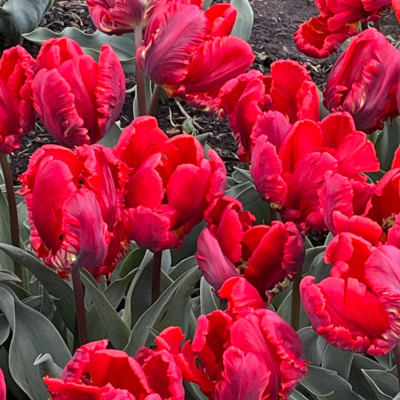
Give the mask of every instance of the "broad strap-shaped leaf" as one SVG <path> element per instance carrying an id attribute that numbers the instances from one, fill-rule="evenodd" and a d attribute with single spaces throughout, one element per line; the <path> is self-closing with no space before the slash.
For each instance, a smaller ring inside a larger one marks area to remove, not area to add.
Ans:
<path id="1" fill-rule="evenodd" d="M 125 324 L 113 307 L 107 300 L 105 296 L 94 282 L 92 281 L 90 273 L 82 269 L 81 274 L 82 281 L 95 306 L 101 321 L 113 346 L 117 349 L 123 349 L 128 342 L 130 331 L 129 327 Z"/>
<path id="2" fill-rule="evenodd" d="M 33 365 L 36 359 L 39 354 L 48 353 L 54 358 L 54 362 L 63 368 L 69 360 L 71 355 L 64 341 L 54 326 L 46 317 L 19 301 L 12 291 L 3 285 L 0 285 L 0 309 L 5 315 L 11 327 L 13 333 L 9 351 L 9 362 L 11 375 L 24 392 L 33 400 L 40 400 L 46 398 L 48 394 L 45 385 L 42 381 L 39 368 L 34 368 Z"/>
<path id="3" fill-rule="evenodd" d="M 29 270 L 41 283 L 50 295 L 60 299 L 56 304 L 58 310 L 65 323 L 72 332 L 75 328 L 75 316 L 76 310 L 73 291 L 72 287 L 67 282 L 60 278 L 56 272 L 47 267 L 32 255 L 20 249 L 10 245 L 2 243 L 0 243 L 0 250 L 2 250 L 14 260 L 29 269 Z"/>
<path id="4" fill-rule="evenodd" d="M 69 27 L 64 29 L 61 33 L 55 33 L 46 28 L 39 28 L 29 34 L 23 35 L 26 39 L 37 44 L 40 44 L 51 38 L 56 38 L 67 37 L 76 41 L 82 48 L 85 53 L 90 55 L 98 61 L 101 47 L 104 44 L 109 44 L 117 54 L 123 67 L 125 74 L 135 73 L 135 44 L 133 34 L 128 33 L 121 36 L 112 35 L 110 36 L 97 30 L 92 34 L 86 34 L 76 28 Z M 13 0 L 17 2 L 21 0 Z"/>
<path id="5" fill-rule="evenodd" d="M 30 32 L 38 26 L 47 11 L 53 4 L 55 0 L 8 0 L 0 9 L 0 33 L 15 42 L 18 43 L 22 34 Z"/>

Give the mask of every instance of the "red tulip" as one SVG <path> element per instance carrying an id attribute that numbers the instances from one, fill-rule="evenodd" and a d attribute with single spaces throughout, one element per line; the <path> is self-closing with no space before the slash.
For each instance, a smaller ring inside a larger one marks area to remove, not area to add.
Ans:
<path id="1" fill-rule="evenodd" d="M 0 370 L 0 400 L 6 400 L 6 396 L 7 392 L 5 380 L 4 375 L 1 369 Z"/>
<path id="2" fill-rule="evenodd" d="M 317 58 L 323 58 L 337 50 L 346 39 L 357 34 L 360 21 L 364 22 L 378 20 L 383 9 L 391 6 L 391 0 L 315 0 L 316 5 L 320 10 L 320 14 L 317 18 L 313 18 L 299 26 L 297 31 L 293 37 L 299 50 L 309 56 Z"/>
<path id="3" fill-rule="evenodd" d="M 311 320 L 314 329 L 330 343 L 344 350 L 359 352 L 365 352 L 372 355 L 382 355 L 388 353 L 399 341 L 400 327 L 397 320 L 399 310 L 395 300 L 400 294 L 400 282 L 398 274 L 398 260 L 400 250 L 393 246 L 385 245 L 375 248 L 366 240 L 351 233 L 343 233 L 334 238 L 328 247 L 325 256 L 325 261 L 333 264 L 330 277 L 317 284 L 312 283 L 315 278 L 310 276 L 303 278 L 301 285 L 301 293 L 304 306 Z"/>
<path id="4" fill-rule="evenodd" d="M 131 240 L 136 241 L 140 247 L 147 248 L 154 252 L 169 248 L 180 246 L 184 235 L 190 232 L 193 227 L 203 219 L 203 213 L 213 200 L 222 196 L 226 186 L 226 171 L 223 163 L 215 151 L 209 150 L 210 160 L 205 159 L 203 147 L 196 139 L 189 135 L 179 135 L 170 139 L 158 128 L 156 119 L 152 117 L 142 117 L 134 120 L 132 124 L 125 129 L 114 151 L 115 155 L 130 168 L 129 181 L 126 186 L 125 203 L 126 226 Z"/>
<path id="5" fill-rule="evenodd" d="M 302 237 L 294 224 L 290 223 L 284 224 L 279 221 L 272 222 L 272 226 L 262 225 L 251 227 L 256 218 L 248 212 L 243 212 L 241 203 L 227 196 L 215 201 L 206 212 L 206 219 L 209 224 L 203 231 L 199 237 L 196 256 L 200 267 L 206 280 L 218 291 L 227 279 L 243 274 L 244 278 L 253 285 L 264 299 L 270 299 L 288 285 L 303 264 L 305 251 Z"/>
<path id="6" fill-rule="evenodd" d="M 339 195 L 335 192 L 329 194 L 321 192 L 327 172 L 331 171 L 332 176 L 338 173 L 352 182 L 352 188 L 354 192 L 358 191 L 357 196 L 353 192 L 355 212 L 361 212 L 362 204 L 366 204 L 371 193 L 371 187 L 365 183 L 366 178 L 361 172 L 378 171 L 379 163 L 372 143 L 367 140 L 364 133 L 356 131 L 352 118 L 346 113 L 336 113 L 330 115 L 319 123 L 309 120 L 297 121 L 284 138 L 280 139 L 278 155 L 275 143 L 271 143 L 266 136 L 259 137 L 256 143 L 252 158 L 251 172 L 256 186 L 262 197 L 269 201 L 272 207 L 279 210 L 283 221 L 291 221 L 296 223 L 301 230 L 305 232 L 311 228 L 321 231 L 325 227 L 324 214 L 334 209 L 335 199 L 329 196 Z M 327 210 L 322 209 L 326 203 Z M 320 192 L 322 197 L 320 201 Z"/>
<path id="7" fill-rule="evenodd" d="M 327 85 L 324 94 L 324 104 L 331 112 L 342 111 L 347 111 L 353 116 L 357 129 L 370 133 L 378 129 L 382 129 L 384 120 L 390 120 L 399 114 L 397 105 L 396 96 L 400 74 L 400 52 L 386 40 L 384 36 L 374 29 L 368 29 L 357 36 L 351 43 L 335 64 L 329 76 Z M 388 58 L 393 62 L 387 63 Z"/>
<path id="8" fill-rule="evenodd" d="M 35 119 L 30 90 L 29 80 L 32 75 L 32 67 L 34 60 L 24 48 L 17 46 L 4 51 L 0 61 L 0 96 L 1 100 L 0 105 L 0 153 L 7 154 L 12 152 L 20 148 L 22 137 L 28 133 L 33 129 Z"/>
<path id="9" fill-rule="evenodd" d="M 52 39 L 44 43 L 38 57 L 38 61 L 35 67 L 35 75 L 32 86 L 34 106 L 47 130 L 59 143 L 67 147 L 72 147 L 96 143 L 105 136 L 112 127 L 119 115 L 125 98 L 125 80 L 121 64 L 117 56 L 110 46 L 103 45 L 98 64 L 90 56 L 84 55 L 78 45 L 70 39 L 64 38 L 62 39 Z"/>
<path id="10" fill-rule="evenodd" d="M 240 400 L 244 399 L 255 400 L 266 398 L 273 400 L 281 399 L 286 400 L 296 385 L 304 376 L 307 369 L 304 360 L 303 346 L 297 333 L 284 321 L 274 313 L 266 308 L 257 291 L 242 278 L 232 278 L 226 282 L 220 291 L 220 297 L 228 299 L 228 308 L 226 312 L 219 310 L 199 317 L 193 341 L 188 341 L 181 347 L 183 336 L 179 328 L 173 327 L 167 329 L 156 338 L 157 350 L 165 350 L 170 352 L 181 369 L 184 379 L 198 384 L 202 392 L 211 400 Z"/>
<path id="11" fill-rule="evenodd" d="M 321 15 L 317 17 L 314 17 L 300 25 L 294 35 L 294 40 L 298 49 L 307 56 L 315 58 L 324 58 L 335 52 L 348 38 L 357 34 L 359 23 L 348 23 L 339 29 L 334 31 L 329 30 L 328 23 L 333 15 L 326 15 L 328 16 Z"/>
<path id="12" fill-rule="evenodd" d="M 97 29 L 107 34 L 121 35 L 125 33 L 132 32 L 136 26 L 146 26 L 150 15 L 158 0 L 118 0 L 114 1 L 104 0 L 88 0 L 87 3 L 88 9 L 92 20 Z"/>
<path id="13" fill-rule="evenodd" d="M 122 351 L 106 349 L 108 341 L 102 340 L 84 345 L 76 350 L 75 354 L 63 371 L 60 379 L 47 377 L 43 379 L 47 385 L 52 399 L 75 400 L 98 399 L 106 400 L 117 399 L 133 400 L 137 399 L 150 400 L 184 400 L 184 394 L 181 372 L 170 353 L 164 350 L 157 351 L 141 363 L 134 358 L 129 356 Z"/>
<path id="14" fill-rule="evenodd" d="M 62 277 L 66 277 L 71 268 L 83 267 L 88 269 L 97 280 L 102 275 L 111 273 L 126 251 L 128 242 L 122 226 L 121 213 L 122 187 L 125 171 L 109 149 L 98 146 L 85 146 L 78 148 L 73 152 L 60 146 L 47 145 L 36 151 L 31 157 L 28 170 L 20 177 L 23 187 L 21 192 L 25 197 L 28 209 L 31 229 L 31 244 L 38 257 L 43 258 L 46 265 L 57 270 Z"/>
<path id="15" fill-rule="evenodd" d="M 150 19 L 147 29 L 143 46 L 137 49 L 136 56 L 139 66 L 153 82 L 164 87 L 170 97 L 176 96 L 199 103 L 216 96 L 218 91 L 224 83 L 248 69 L 254 59 L 250 45 L 241 39 L 230 35 L 236 18 L 236 11 L 234 7 L 227 4 L 217 4 L 212 6 L 205 12 L 199 8 L 200 4 L 190 4 L 189 1 L 165 1 L 159 3 Z"/>
<path id="16" fill-rule="evenodd" d="M 216 101 L 217 107 L 221 109 L 220 115 L 227 116 L 239 146 L 238 154 L 243 161 L 248 161 L 257 138 L 262 135 L 267 135 L 274 142 L 279 142 L 289 129 L 291 124 L 301 119 L 319 120 L 319 101 L 316 86 L 312 81 L 306 68 L 291 60 L 283 60 L 272 63 L 271 72 L 269 76 L 263 76 L 260 72 L 253 70 L 226 83 L 220 90 Z"/>

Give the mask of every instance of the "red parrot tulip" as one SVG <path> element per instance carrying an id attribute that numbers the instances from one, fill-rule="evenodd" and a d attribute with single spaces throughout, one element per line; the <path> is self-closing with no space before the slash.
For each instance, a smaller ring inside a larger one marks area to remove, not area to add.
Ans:
<path id="1" fill-rule="evenodd" d="M 358 33 L 359 22 L 375 21 L 379 19 L 384 8 L 388 8 L 391 4 L 391 0 L 315 0 L 315 4 L 320 10 L 320 16 L 312 18 L 308 21 L 300 25 L 294 36 L 297 48 L 305 54 L 312 57 L 319 58 L 323 58 L 328 56 L 339 48 L 346 39 Z"/>
<path id="2" fill-rule="evenodd" d="M 254 58 L 250 45 L 238 37 L 230 36 L 236 18 L 237 10 L 229 4 L 217 4 L 210 7 L 206 12 L 202 11 L 199 4 L 192 4 L 188 1 L 169 1 L 163 0 L 157 6 L 149 21 L 143 46 L 137 49 L 136 56 L 139 66 L 154 83 L 163 86 L 169 96 L 177 96 L 198 104 L 206 103 L 206 99 L 216 97 L 218 91 L 224 83 L 247 70 L 252 63 Z"/>
<path id="3" fill-rule="evenodd" d="M 121 35 L 125 33 L 133 32 L 136 26 L 146 26 L 148 22 L 148 19 L 158 0 L 118 0 L 114 1 L 106 0 L 88 0 L 87 3 L 88 9 L 92 20 L 97 29 L 107 34 Z"/>
<path id="4" fill-rule="evenodd" d="M 244 278 L 254 286 L 263 298 L 269 300 L 278 293 L 290 283 L 303 264 L 305 251 L 302 236 L 293 223 L 284 224 L 279 221 L 272 222 L 272 226 L 263 225 L 251 226 L 255 219 L 249 212 L 243 212 L 241 203 L 232 198 L 226 196 L 215 201 L 206 212 L 206 220 L 209 225 L 203 231 L 199 237 L 196 256 L 199 266 L 208 282 L 218 291 L 227 279 L 243 274 Z"/>
<path id="5" fill-rule="evenodd" d="M 157 351 L 169 351 L 181 369 L 184 379 L 198 384 L 202 392 L 211 400 L 239 400 L 243 399 L 256 400 L 267 398 L 273 400 L 287 400 L 291 392 L 307 371 L 302 344 L 298 335 L 289 325 L 273 312 L 267 309 L 257 291 L 244 278 L 232 278 L 225 283 L 219 293 L 221 297 L 228 299 L 228 308 L 226 312 L 219 310 L 199 317 L 193 341 L 188 341 L 181 346 L 183 336 L 179 327 L 166 328 L 156 339 Z M 145 349 L 138 352 L 153 354 Z"/>
<path id="6" fill-rule="evenodd" d="M 180 246 L 184 235 L 190 232 L 193 227 L 203 219 L 203 213 L 213 200 L 222 196 L 226 186 L 226 171 L 223 163 L 215 151 L 209 150 L 210 161 L 204 158 L 204 151 L 199 141 L 191 136 L 185 134 L 176 136 L 170 139 L 158 128 L 156 119 L 152 117 L 142 117 L 134 120 L 132 124 L 125 129 L 117 145 L 114 149 L 114 154 L 130 168 L 129 181 L 126 186 L 125 201 L 125 210 L 126 226 L 131 240 L 136 241 L 140 247 L 147 248 L 154 252 L 169 248 Z"/>
<path id="7" fill-rule="evenodd" d="M 364 133 L 356 131 L 353 120 L 348 113 L 335 113 L 328 116 L 319 123 L 309 120 L 297 121 L 284 138 L 280 140 L 278 153 L 276 144 L 269 141 L 267 136 L 258 137 L 252 156 L 251 172 L 256 186 L 262 197 L 269 201 L 272 207 L 279 210 L 283 221 L 291 221 L 296 223 L 301 230 L 305 232 L 311 228 L 321 231 L 325 226 L 324 216 L 325 212 L 321 207 L 325 204 L 328 211 L 333 211 L 335 199 L 330 197 L 332 193 L 321 192 L 327 172 L 333 174 L 339 174 L 351 181 L 354 200 L 353 206 L 359 213 L 363 212 L 362 206 L 366 204 L 371 193 L 371 186 L 365 183 L 366 177 L 361 172 L 370 172 L 379 170 L 379 163 L 372 143 L 367 140 Z"/>
<path id="8" fill-rule="evenodd" d="M 28 133 L 33 129 L 35 120 L 34 110 L 31 98 L 30 87 L 29 81 L 33 73 L 32 68 L 34 60 L 24 48 L 17 46 L 4 51 L 0 61 L 0 96 L 1 100 L 0 105 L 0 153 L 7 154 L 12 152 L 20 148 L 22 137 Z"/>
<path id="9" fill-rule="evenodd" d="M 351 233 L 341 233 L 332 240 L 327 249 L 325 256 L 325 262 L 334 264 L 329 277 L 316 284 L 312 283 L 315 278 L 310 276 L 303 278 L 301 285 L 301 293 L 304 306 L 311 320 L 314 330 L 332 344 L 344 350 L 356 352 L 365 352 L 372 355 L 382 355 L 387 353 L 399 342 L 400 328 L 398 321 L 400 284 L 399 265 L 400 249 L 390 245 L 382 245 L 376 248 L 368 241 Z"/>
<path id="10" fill-rule="evenodd" d="M 368 29 L 357 36 L 339 58 L 330 73 L 324 95 L 324 104 L 331 112 L 347 111 L 353 116 L 357 129 L 369 133 L 382 128 L 384 120 L 390 120 L 399 114 L 396 97 L 400 75 L 400 52 L 386 40 L 384 36 L 375 29 Z M 386 63 L 389 58 L 392 62 Z"/>
<path id="11" fill-rule="evenodd" d="M 107 350 L 107 340 L 102 340 L 84 345 L 76 350 L 75 354 L 63 371 L 60 379 L 47 377 L 43 379 L 47 386 L 52 399 L 75 400 L 97 399 L 106 400 L 116 399 L 133 400 L 137 399 L 150 400 L 184 400 L 184 391 L 182 381 L 182 374 L 170 353 L 165 350 L 153 352 L 151 356 L 141 362 L 119 350 Z"/>
<path id="12" fill-rule="evenodd" d="M 300 119 L 309 119 L 319 121 L 319 100 L 316 86 L 312 81 L 306 68 L 291 60 L 281 60 L 271 64 L 271 74 L 264 77 L 259 71 L 253 70 L 227 82 L 220 90 L 215 106 L 220 109 L 220 114 L 227 117 L 233 130 L 239 149 L 238 153 L 243 161 L 248 161 L 257 138 L 262 135 L 267 135 L 274 142 L 280 142 L 282 137 L 286 134 L 293 123 Z"/>
<path id="13" fill-rule="evenodd" d="M 127 250 L 128 242 L 122 223 L 121 211 L 123 179 L 126 173 L 120 163 L 113 155 L 110 149 L 99 146 L 84 146 L 72 151 L 61 146 L 47 145 L 38 150 L 32 155 L 28 170 L 19 178 L 24 185 L 20 193 L 24 195 L 28 207 L 31 230 L 31 244 L 38 257 L 43 258 L 44 263 L 58 272 L 62 277 L 66 277 L 72 268 L 85 267 L 97 279 L 106 274 L 110 274 Z"/>
<path id="14" fill-rule="evenodd" d="M 83 54 L 78 45 L 70 39 L 64 38 L 62 39 L 51 39 L 44 43 L 37 59 L 37 63 L 34 68 L 35 74 L 32 85 L 34 106 L 47 130 L 59 143 L 67 147 L 71 147 L 96 143 L 104 137 L 112 127 L 119 115 L 125 98 L 125 80 L 121 64 L 117 56 L 110 46 L 103 45 L 98 64 L 91 57 Z"/>

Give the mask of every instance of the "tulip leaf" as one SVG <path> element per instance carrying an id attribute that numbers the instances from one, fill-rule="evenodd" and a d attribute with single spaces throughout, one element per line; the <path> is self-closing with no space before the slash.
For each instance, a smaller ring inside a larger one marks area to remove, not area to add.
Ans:
<path id="1" fill-rule="evenodd" d="M 331 370 L 336 371 L 338 375 L 342 377 L 343 379 L 348 380 L 354 355 L 354 353 L 348 351 L 344 351 L 332 345 L 328 344 L 325 349 L 322 360 L 322 367 Z"/>
<path id="2" fill-rule="evenodd" d="M 169 288 L 164 291 L 158 299 L 139 319 L 133 328 L 126 348 L 124 349 L 129 355 L 134 356 L 139 348 L 148 344 L 149 339 L 151 339 L 150 332 L 146 327 L 150 327 L 159 331 L 158 327 L 162 321 L 169 307 L 176 297 L 179 299 L 178 308 L 173 310 L 174 313 L 180 313 L 184 300 L 189 304 L 190 298 L 183 299 L 182 293 L 189 293 L 189 288 L 193 288 L 194 284 L 198 282 L 201 274 L 199 270 L 195 267 L 179 277 Z"/>
<path id="3" fill-rule="evenodd" d="M 206 225 L 204 221 L 202 221 L 193 228 L 190 233 L 184 236 L 182 247 L 179 249 L 171 249 L 172 265 L 176 265 L 181 261 L 195 254 L 197 249 L 197 241 L 200 234 Z"/>
<path id="4" fill-rule="evenodd" d="M 191 256 L 179 262 L 175 267 L 171 268 L 168 274 L 168 275 L 171 279 L 175 281 L 178 277 L 185 273 L 189 270 L 196 266 L 198 266 L 198 264 L 197 260 L 195 256 Z"/>
<path id="5" fill-rule="evenodd" d="M 379 400 L 384 400 L 391 399 L 398 394 L 398 380 L 395 376 L 390 373 L 386 371 L 376 370 L 365 370 L 363 369 L 361 370 L 365 377 L 372 390 Z"/>
<path id="6" fill-rule="evenodd" d="M 48 397 L 46 386 L 42 381 L 39 368 L 34 368 L 33 365 L 39 354 L 47 353 L 51 354 L 56 364 L 64 367 L 69 360 L 71 355 L 67 347 L 59 333 L 46 317 L 29 307 L 25 305 L 13 294 L 11 290 L 0 284 L 0 308 L 6 317 L 11 327 L 13 333 L 9 350 L 9 360 L 10 372 L 14 380 L 25 393 L 33 400 L 41 400 Z"/>
<path id="7" fill-rule="evenodd" d="M 292 291 L 291 290 L 280 306 L 277 311 L 277 314 L 283 319 L 290 324 L 291 322 Z M 311 325 L 311 323 L 306 312 L 302 303 L 300 303 L 300 322 L 299 327 L 302 328 L 306 327 Z"/>
<path id="8" fill-rule="evenodd" d="M 107 300 L 105 296 L 95 284 L 90 279 L 91 275 L 87 270 L 81 270 L 81 278 L 84 285 L 95 306 L 101 321 L 114 348 L 119 349 L 123 349 L 128 342 L 130 331 L 129 327 L 125 324 L 113 307 Z"/>
<path id="9" fill-rule="evenodd" d="M 352 386 L 354 391 L 362 396 L 368 400 L 378 400 L 378 398 L 373 392 L 362 370 L 384 370 L 384 367 L 371 359 L 360 354 L 354 354 L 354 356 L 352 364 L 348 381 Z"/>
<path id="10" fill-rule="evenodd" d="M 14 260 L 29 269 L 29 270 L 40 282 L 50 295 L 60 299 L 56 304 L 58 310 L 65 323 L 72 332 L 75 328 L 75 318 L 76 310 L 73 289 L 67 282 L 60 278 L 56 272 L 47 267 L 32 255 L 16 247 L 2 243 L 0 243 L 0 250 L 2 250 Z"/>
<path id="11" fill-rule="evenodd" d="M 307 399 L 304 395 L 299 392 L 299 391 L 296 390 L 290 395 L 289 400 L 307 400 Z"/>
<path id="12" fill-rule="evenodd" d="M 254 13 L 250 3 L 248 0 L 231 0 L 230 4 L 237 9 L 237 15 L 235 24 L 232 31 L 232 35 L 237 36 L 241 38 L 246 41 L 248 41 L 251 35 L 254 21 Z"/>
<path id="13" fill-rule="evenodd" d="M 305 358 L 307 361 L 311 361 L 312 365 L 317 366 L 321 366 L 325 350 L 328 344 L 326 340 L 319 335 L 310 327 L 305 327 L 297 331 L 303 343 L 305 351 Z"/>
<path id="14" fill-rule="evenodd" d="M 61 33 L 55 33 L 46 28 L 39 28 L 32 32 L 24 35 L 25 38 L 33 43 L 40 44 L 51 38 L 56 38 L 67 37 L 77 42 L 82 48 L 84 52 L 97 59 L 102 45 L 108 44 L 114 49 L 120 60 L 125 73 L 126 74 L 135 73 L 135 49 L 134 34 L 130 33 L 119 36 L 105 34 L 97 30 L 92 34 L 87 34 L 76 28 L 70 27 L 64 29 Z"/>
<path id="15" fill-rule="evenodd" d="M 238 167 L 234 166 L 234 171 L 232 175 L 232 177 L 236 183 L 239 183 L 250 182 L 254 184 L 254 183 L 253 179 L 248 170 L 242 169 Z"/>
<path id="16" fill-rule="evenodd" d="M 47 11 L 53 4 L 55 0 L 7 0 L 0 8 L 0 34 L 7 37 L 15 43 L 19 42 L 22 34 L 30 32 L 38 26 Z"/>
<path id="17" fill-rule="evenodd" d="M 9 215 L 8 207 L 8 203 L 2 190 L 0 190 L 0 243 L 6 243 L 11 244 L 10 228 Z M 0 257 L 0 265 L 1 269 L 12 271 L 14 270 L 13 263 L 9 256 L 1 252 Z"/>
<path id="18" fill-rule="evenodd" d="M 122 278 L 129 274 L 131 271 L 139 267 L 146 253 L 146 249 L 138 247 L 130 252 L 125 258 L 122 262 L 122 264 L 120 270 L 120 277 Z"/>
<path id="19" fill-rule="evenodd" d="M 392 122 L 390 126 L 386 121 L 385 126 L 381 132 L 377 133 L 377 137 L 375 141 L 375 145 L 376 153 L 380 163 L 380 169 L 384 171 L 389 171 L 394 158 L 394 154 L 400 144 L 400 117 L 396 117 Z"/>
<path id="20" fill-rule="evenodd" d="M 209 314 L 214 311 L 218 309 L 218 300 L 216 297 L 212 288 L 205 279 L 203 276 L 200 281 L 200 305 L 201 313 L 202 315 Z"/>
<path id="21" fill-rule="evenodd" d="M 316 396 L 318 399 L 329 398 L 329 400 L 359 400 L 364 399 L 353 391 L 351 385 L 334 371 L 314 366 L 308 366 L 307 377 L 299 385 L 312 395 Z"/>
<path id="22" fill-rule="evenodd" d="M 153 254 L 148 250 L 137 272 L 129 289 L 126 300 L 126 305 L 123 319 L 128 326 L 133 327 L 142 314 L 152 305 L 152 270 Z M 169 251 L 163 251 L 162 257 L 161 276 L 161 293 L 173 283 L 172 279 L 168 277 L 163 270 L 170 263 L 168 255 Z"/>
<path id="23" fill-rule="evenodd" d="M 138 269 L 132 271 L 127 275 L 124 278 L 116 280 L 109 285 L 104 291 L 104 295 L 113 308 L 116 309 L 119 305 L 125 295 L 127 289 L 131 283 Z M 101 322 L 95 306 L 96 305 L 92 305 L 89 310 L 87 314 L 87 320 L 89 333 L 89 337 L 90 341 L 93 341 L 103 339 L 105 336 L 106 332 Z"/>
<path id="24" fill-rule="evenodd" d="M 316 267 L 314 266 L 313 265 L 314 261 L 319 254 L 324 252 L 326 250 L 326 246 L 324 245 L 325 246 L 320 246 L 307 249 L 306 252 L 302 270 L 303 274 L 308 272 L 312 269 Z M 319 259 L 316 261 L 320 261 Z"/>
<path id="25" fill-rule="evenodd" d="M 196 384 L 191 382 L 185 381 L 184 380 L 185 394 L 185 400 L 206 400 L 208 399 L 200 390 L 199 386 Z"/>
<path id="26" fill-rule="evenodd" d="M 0 346 L 8 339 L 10 332 L 10 325 L 7 320 L 7 319 L 3 313 L 0 317 Z"/>
<path id="27" fill-rule="evenodd" d="M 115 122 L 111 130 L 97 143 L 102 145 L 105 147 L 111 148 L 115 147 L 118 142 L 121 135 L 122 129 L 119 125 L 118 121 L 116 124 Z"/>
<path id="28" fill-rule="evenodd" d="M 45 377 L 48 376 L 54 378 L 60 378 L 62 372 L 62 368 L 56 364 L 53 360 L 52 356 L 48 353 L 44 354 L 40 354 L 36 359 L 33 364 L 34 366 L 38 366 L 40 373 L 41 377 Z"/>

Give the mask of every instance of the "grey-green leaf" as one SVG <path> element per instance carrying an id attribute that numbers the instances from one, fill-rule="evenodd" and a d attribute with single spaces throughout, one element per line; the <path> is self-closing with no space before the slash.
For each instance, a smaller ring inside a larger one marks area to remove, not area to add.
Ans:
<path id="1" fill-rule="evenodd" d="M 231 0 L 231 4 L 238 10 L 236 21 L 232 31 L 232 35 L 237 36 L 241 38 L 246 41 L 248 41 L 251 35 L 254 21 L 254 13 L 250 4 L 249 0 Z"/>
<path id="2" fill-rule="evenodd" d="M 91 281 L 89 272 L 82 269 L 81 274 L 82 281 L 96 308 L 97 312 L 111 342 L 116 349 L 123 349 L 128 342 L 130 330 L 126 324 L 122 320 L 110 303 L 109 303 L 104 295 L 95 284 Z"/>
<path id="3" fill-rule="evenodd" d="M 44 265 L 37 259 L 30 254 L 16 247 L 2 243 L 0 243 L 0 250 L 2 250 L 11 257 L 11 258 L 29 269 L 32 274 L 36 276 L 36 277 L 45 288 L 49 294 L 61 300 L 56 303 L 57 309 L 68 327 L 73 332 L 75 328 L 75 317 L 76 311 L 73 291 L 72 287 L 68 285 L 68 283 L 60 278 L 57 273 Z"/>
<path id="4" fill-rule="evenodd" d="M 27 33 L 36 28 L 43 18 L 45 13 L 53 4 L 54 0 L 8 0 L 0 9 L 0 34 L 7 37 L 16 43 L 18 43 L 22 34 Z"/>
<path id="5" fill-rule="evenodd" d="M 389 372 L 380 370 L 366 370 L 362 369 L 362 372 L 371 388 L 379 400 L 388 400 L 392 398 L 397 395 L 398 391 L 398 379 L 393 375 Z"/>
<path id="6" fill-rule="evenodd" d="M 76 41 L 82 48 L 84 52 L 92 56 L 98 56 L 102 45 L 109 44 L 114 49 L 120 60 L 126 74 L 135 73 L 135 48 L 134 35 L 130 33 L 119 36 L 105 34 L 97 30 L 92 34 L 87 34 L 76 28 L 69 27 L 64 29 L 61 33 L 55 33 L 46 28 L 39 28 L 29 34 L 23 35 L 26 39 L 35 43 L 40 44 L 51 38 L 67 37 Z"/>
<path id="7" fill-rule="evenodd" d="M 33 364 L 39 354 L 47 353 L 51 354 L 56 364 L 60 366 L 64 367 L 69 360 L 71 355 L 61 336 L 48 319 L 38 312 L 20 302 L 15 295 L 13 296 L 11 290 L 0 284 L 0 308 L 5 315 L 10 325 L 13 333 L 9 351 L 9 359 L 10 371 L 13 378 L 23 391 L 33 400 L 41 400 L 47 398 L 48 394 L 45 385 L 42 381 L 40 374 L 39 368 L 34 368 Z"/>

